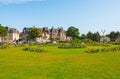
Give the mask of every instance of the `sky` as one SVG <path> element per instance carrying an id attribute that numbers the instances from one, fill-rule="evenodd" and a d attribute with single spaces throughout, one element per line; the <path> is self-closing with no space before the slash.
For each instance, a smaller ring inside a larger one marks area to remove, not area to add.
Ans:
<path id="1" fill-rule="evenodd" d="M 0 24 L 4 25 L 5 26 L 9 26 L 15 28 L 16 28 L 21 32 L 24 27 L 31 27 L 35 25 L 37 27 L 49 27 L 49 28 L 53 27 L 57 28 L 59 27 L 63 27 L 66 31 L 70 26 L 74 26 L 80 29 L 80 34 L 86 33 L 85 34 L 89 31 L 95 32 L 97 31 L 101 33 L 101 30 L 106 30 L 106 34 L 112 31 L 120 31 L 120 0 L 0 0 Z"/>

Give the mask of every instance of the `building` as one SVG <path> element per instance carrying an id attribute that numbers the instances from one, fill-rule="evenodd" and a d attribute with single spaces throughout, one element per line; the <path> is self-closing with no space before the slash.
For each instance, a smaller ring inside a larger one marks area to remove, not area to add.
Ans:
<path id="1" fill-rule="evenodd" d="M 110 38 L 106 36 L 102 36 L 100 39 L 101 42 L 110 42 Z"/>
<path id="2" fill-rule="evenodd" d="M 52 38 L 56 41 L 66 41 L 66 31 L 61 27 L 57 29 L 56 30 L 53 26 L 50 30 L 50 38 Z"/>
<path id="3" fill-rule="evenodd" d="M 17 40 L 19 40 L 19 31 L 15 28 L 5 27 L 7 31 L 8 35 L 7 33 L 7 36 L 2 37 L 1 41 L 4 42 L 13 42 Z"/>
<path id="4" fill-rule="evenodd" d="M 62 27 L 58 28 L 57 29 L 53 27 L 50 29 L 47 27 L 42 27 L 44 28 L 39 28 L 42 32 L 42 37 L 41 38 L 37 38 L 37 41 L 42 41 L 40 40 L 45 41 L 46 40 L 47 41 L 51 39 L 49 38 L 52 38 L 56 41 L 66 41 L 66 32 Z M 23 40 L 27 41 L 27 37 L 29 32 L 32 28 L 26 28 L 26 26 L 23 30 L 22 34 L 20 35 Z"/>

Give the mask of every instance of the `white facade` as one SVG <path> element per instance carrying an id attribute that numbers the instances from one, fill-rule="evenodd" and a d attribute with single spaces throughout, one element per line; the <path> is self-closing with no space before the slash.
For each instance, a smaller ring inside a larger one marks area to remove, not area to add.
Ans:
<path id="1" fill-rule="evenodd" d="M 12 38 L 12 40 L 18 40 L 19 38 L 19 34 L 17 33 L 13 33 Z"/>
<path id="2" fill-rule="evenodd" d="M 2 42 L 2 38 L 0 36 L 0 42 Z"/>
<path id="3" fill-rule="evenodd" d="M 5 42 L 13 42 L 19 39 L 19 31 L 18 30 L 14 28 L 6 27 L 7 32 L 8 32 L 7 36 L 2 37 L 2 41 Z"/>
<path id="4" fill-rule="evenodd" d="M 110 42 L 110 38 L 108 37 L 101 37 L 100 41 L 103 42 L 103 41 Z"/>

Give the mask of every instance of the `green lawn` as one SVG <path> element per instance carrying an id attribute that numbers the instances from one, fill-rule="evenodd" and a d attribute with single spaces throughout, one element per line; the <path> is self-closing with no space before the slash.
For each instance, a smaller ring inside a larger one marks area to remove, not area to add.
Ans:
<path id="1" fill-rule="evenodd" d="M 21 50 L 24 48 L 20 47 L 16 47 L 4 49 L 0 50 L 0 79 L 120 79 L 120 52 L 108 53 L 101 53 L 89 54 L 84 52 L 85 50 L 85 48 L 79 49 L 58 49 L 57 46 L 49 46 L 45 47 L 42 47 L 48 51 L 49 52 L 37 53 L 29 52 Z"/>

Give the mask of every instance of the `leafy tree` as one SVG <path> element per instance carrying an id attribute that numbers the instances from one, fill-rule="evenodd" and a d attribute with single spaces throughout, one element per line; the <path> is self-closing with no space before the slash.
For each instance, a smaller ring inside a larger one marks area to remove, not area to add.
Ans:
<path id="1" fill-rule="evenodd" d="M 88 37 L 84 34 L 82 34 L 81 37 L 81 39 L 86 39 Z"/>
<path id="2" fill-rule="evenodd" d="M 93 33 L 89 31 L 87 34 L 87 39 L 89 39 L 93 40 Z"/>
<path id="3" fill-rule="evenodd" d="M 5 27 L 0 24 L 0 38 L 6 36 L 7 36 L 7 31 Z M 1 39 L 1 41 L 2 41 L 2 40 Z"/>
<path id="4" fill-rule="evenodd" d="M 87 39 L 87 36 L 84 34 L 82 34 L 80 38 L 82 41 L 83 42 L 85 42 L 85 39 Z"/>
<path id="5" fill-rule="evenodd" d="M 100 32 L 97 32 L 93 34 L 93 41 L 98 42 L 100 42 L 100 37 L 101 37 L 99 33 Z"/>
<path id="6" fill-rule="evenodd" d="M 112 31 L 108 36 L 109 36 L 112 42 L 115 42 L 118 38 L 119 40 L 120 32 L 117 31 L 117 32 Z"/>
<path id="7" fill-rule="evenodd" d="M 66 35 L 69 36 L 70 36 L 74 39 L 75 38 L 79 38 L 79 33 L 80 35 L 79 30 L 79 29 L 72 26 L 68 28 Z"/>
<path id="8" fill-rule="evenodd" d="M 118 38 L 120 34 L 120 32 L 117 31 L 115 34 L 115 39 L 119 39 Z"/>
<path id="9" fill-rule="evenodd" d="M 7 31 L 4 26 L 3 27 L 0 23 L 0 37 L 5 36 L 7 36 Z"/>
<path id="10" fill-rule="evenodd" d="M 115 33 L 116 32 L 112 31 L 109 36 L 110 36 L 111 41 L 114 42 L 115 40 Z"/>
<path id="11" fill-rule="evenodd" d="M 100 36 L 99 32 L 93 33 L 89 31 L 87 34 L 87 39 L 89 39 L 96 42 L 100 42 Z"/>
<path id="12" fill-rule="evenodd" d="M 42 37 L 42 34 L 40 29 L 33 27 L 28 34 L 28 40 L 30 40 L 35 41 L 36 39 L 37 38 Z"/>

